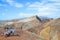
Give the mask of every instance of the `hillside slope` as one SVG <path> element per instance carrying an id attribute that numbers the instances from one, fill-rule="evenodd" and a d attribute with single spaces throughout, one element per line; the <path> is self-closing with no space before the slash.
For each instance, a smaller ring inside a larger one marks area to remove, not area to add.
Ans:
<path id="1" fill-rule="evenodd" d="M 46 25 L 45 25 L 47 27 L 47 29 L 45 28 L 40 32 L 41 33 L 40 35 L 43 35 L 42 37 L 44 37 L 44 38 L 48 38 L 48 36 L 46 35 L 48 33 L 46 31 L 47 30 L 51 32 L 48 32 L 50 36 L 50 40 L 60 40 L 60 18 L 58 19 L 50 21 L 50 22 L 46 23 Z M 48 27 L 50 27 L 50 31 Z M 46 30 L 45 29 L 46 29 Z M 46 34 L 45 33 L 46 33 Z"/>

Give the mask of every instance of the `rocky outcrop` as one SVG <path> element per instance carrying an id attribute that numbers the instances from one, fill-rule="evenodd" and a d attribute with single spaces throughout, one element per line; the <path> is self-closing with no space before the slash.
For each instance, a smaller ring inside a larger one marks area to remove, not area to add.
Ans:
<path id="1" fill-rule="evenodd" d="M 18 27 L 22 29 L 23 30 L 27 30 L 34 27 L 37 27 L 41 25 L 41 21 L 38 16 L 34 16 L 26 19 L 20 20 L 15 23 L 15 27 L 18 28 Z"/>

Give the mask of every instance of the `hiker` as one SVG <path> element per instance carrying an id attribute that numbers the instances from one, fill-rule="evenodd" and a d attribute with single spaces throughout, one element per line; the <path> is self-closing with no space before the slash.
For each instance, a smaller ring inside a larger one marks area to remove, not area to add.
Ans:
<path id="1" fill-rule="evenodd" d="M 16 31 L 14 29 L 10 29 L 10 35 L 14 35 L 14 31 Z"/>

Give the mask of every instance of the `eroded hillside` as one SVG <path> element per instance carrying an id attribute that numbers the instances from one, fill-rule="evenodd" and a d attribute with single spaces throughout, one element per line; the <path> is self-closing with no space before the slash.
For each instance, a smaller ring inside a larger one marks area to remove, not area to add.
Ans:
<path id="1" fill-rule="evenodd" d="M 56 37 L 56 31 L 58 31 L 59 32 L 59 26 L 60 26 L 59 24 L 60 24 L 59 20 L 60 21 L 59 19 L 56 19 L 56 20 L 46 19 L 46 18 L 39 18 L 38 16 L 33 16 L 25 19 L 11 20 L 11 21 L 0 22 L 0 25 L 3 25 L 1 26 L 0 30 L 2 30 L 0 34 L 3 36 L 3 32 L 6 30 L 4 29 L 5 27 L 11 28 L 12 26 L 15 29 L 15 35 L 16 33 L 20 34 L 20 36 L 16 36 L 16 37 L 14 36 L 7 37 L 7 38 L 1 37 L 1 40 L 6 40 L 7 39 L 7 40 L 12 40 L 12 39 L 15 40 L 15 38 L 16 38 L 16 40 L 49 40 L 52 39 L 52 40 L 55 40 L 55 38 L 59 39 Z M 53 31 L 55 30 L 55 35 Z M 60 34 L 57 34 L 60 35 Z M 58 27 L 57 27 L 58 26 Z M 55 29 L 56 29 L 56 30 Z M 51 35 L 52 35 L 52 36 Z M 52 37 L 52 38 L 51 38 Z M 3 38 L 3 39 L 2 39 Z"/>

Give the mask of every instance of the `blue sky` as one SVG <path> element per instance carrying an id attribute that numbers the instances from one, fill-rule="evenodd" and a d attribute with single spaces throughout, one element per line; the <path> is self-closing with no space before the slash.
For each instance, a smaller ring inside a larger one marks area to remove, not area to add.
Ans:
<path id="1" fill-rule="evenodd" d="M 0 20 L 9 20 L 19 18 L 24 18 L 36 15 L 41 16 L 45 16 L 53 18 L 59 18 L 60 16 L 60 0 L 0 0 Z"/>

